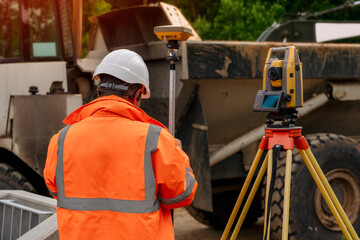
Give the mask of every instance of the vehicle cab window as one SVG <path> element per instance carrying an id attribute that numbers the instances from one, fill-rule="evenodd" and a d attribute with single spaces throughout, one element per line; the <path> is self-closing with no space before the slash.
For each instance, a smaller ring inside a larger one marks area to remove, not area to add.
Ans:
<path id="1" fill-rule="evenodd" d="M 19 0 L 13 0 L 11 1 L 0 1 L 0 20 L 1 24 L 0 29 L 0 60 L 4 59 L 8 59 L 19 58 L 21 50 L 20 37 L 21 33 L 20 32 L 20 7 Z"/>
<path id="2" fill-rule="evenodd" d="M 55 10 L 53 5 L 53 1 L 49 0 L 29 0 L 28 15 L 29 34 L 29 38 L 30 58 L 57 57 L 59 54 L 57 32 L 55 16 Z"/>
<path id="3" fill-rule="evenodd" d="M 55 60 L 60 59 L 61 55 L 59 37 L 58 25 L 56 19 L 56 12 L 54 7 L 55 1 L 51 0 L 25 0 L 21 1 L 17 0 L 0 1 L 0 21 L 2 24 L 0 28 L 0 61 L 36 61 Z"/>

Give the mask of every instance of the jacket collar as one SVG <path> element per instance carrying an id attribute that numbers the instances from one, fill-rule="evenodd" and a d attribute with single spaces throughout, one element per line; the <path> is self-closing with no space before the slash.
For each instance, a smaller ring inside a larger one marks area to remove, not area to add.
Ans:
<path id="1" fill-rule="evenodd" d="M 144 122 L 156 125 L 166 129 L 165 126 L 156 120 L 150 117 L 141 109 L 137 107 L 131 103 L 120 97 L 112 95 L 98 98 L 87 104 L 82 106 L 73 112 L 64 119 L 63 123 L 70 125 L 80 121 L 97 113 L 102 111 L 127 118 L 131 120 L 137 121 Z"/>

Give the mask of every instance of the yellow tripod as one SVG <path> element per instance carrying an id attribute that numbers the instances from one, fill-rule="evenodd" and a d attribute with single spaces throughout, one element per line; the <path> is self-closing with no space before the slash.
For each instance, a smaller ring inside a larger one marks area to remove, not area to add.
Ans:
<path id="1" fill-rule="evenodd" d="M 230 239 L 235 240 L 239 232 L 251 204 L 267 168 L 266 194 L 264 224 L 264 229 L 263 240 L 270 240 L 270 219 L 271 213 L 269 209 L 271 202 L 271 195 L 269 200 L 270 184 L 271 178 L 275 176 L 273 167 L 274 162 L 277 160 L 275 155 L 281 150 L 286 150 L 285 184 L 284 189 L 284 199 L 282 229 L 282 240 L 288 240 L 290 196 L 292 155 L 292 152 L 295 145 L 302 157 L 302 158 L 330 209 L 338 224 L 347 240 L 359 240 L 358 236 L 327 180 L 310 149 L 308 144 L 301 132 L 302 127 L 290 127 L 286 128 L 269 126 L 265 130 L 265 136 L 263 137 L 258 150 L 235 205 L 222 236 L 220 240 L 226 240 L 228 236 L 243 200 L 255 173 L 263 153 L 267 150 L 268 152 L 259 171 L 233 232 Z"/>

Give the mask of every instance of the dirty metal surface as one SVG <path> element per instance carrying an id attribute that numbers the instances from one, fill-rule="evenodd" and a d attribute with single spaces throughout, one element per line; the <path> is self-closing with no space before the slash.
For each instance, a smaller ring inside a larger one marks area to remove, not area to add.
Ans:
<path id="1" fill-rule="evenodd" d="M 82 105 L 81 95 L 74 95 L 61 94 L 57 95 L 47 95 L 25 96 L 14 96 L 12 106 L 14 114 L 11 116 L 13 119 L 12 129 L 13 145 L 12 152 L 16 155 L 40 175 L 42 175 L 44 167 L 47 150 L 47 147 L 52 136 L 58 132 L 65 125 L 61 122 L 67 115 L 77 108 Z"/>
<path id="2" fill-rule="evenodd" d="M 274 47 L 280 47 L 294 45 L 300 53 L 300 58 L 303 64 L 303 78 L 340 79 L 360 79 L 360 44 L 329 44 L 307 43 L 286 43 L 264 42 L 230 42 L 208 41 L 197 42 L 193 41 L 187 41 L 187 61 L 188 65 L 189 79 L 205 79 L 234 78 L 257 79 L 262 78 L 263 70 L 264 65 L 269 48 Z M 283 56 L 278 57 L 283 58 Z"/>

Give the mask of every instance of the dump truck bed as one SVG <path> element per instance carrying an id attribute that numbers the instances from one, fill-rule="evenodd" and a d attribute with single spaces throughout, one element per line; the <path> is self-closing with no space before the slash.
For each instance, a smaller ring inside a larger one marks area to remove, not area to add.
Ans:
<path id="1" fill-rule="evenodd" d="M 299 43 L 252 42 L 188 41 L 183 50 L 183 69 L 181 77 L 184 85 L 199 85 L 199 96 L 203 107 L 208 128 L 208 138 L 209 144 L 222 144 L 244 134 L 263 123 L 265 119 L 265 113 L 253 113 L 252 108 L 257 90 L 262 88 L 263 67 L 265 62 L 268 50 L 272 47 L 279 47 L 294 45 L 300 53 L 300 57 L 303 64 L 304 92 L 305 101 L 320 93 L 332 94 L 328 89 L 331 82 L 353 82 L 356 88 L 360 75 L 360 44 L 333 44 Z M 316 131 L 333 131 L 348 135 L 360 135 L 360 128 L 354 126 L 354 123 L 360 120 L 359 104 L 351 101 L 333 104 L 334 99 L 327 104 L 321 114 L 317 111 L 312 120 L 298 120 L 305 124 L 305 133 Z M 178 112 L 182 112 L 180 105 Z"/>

